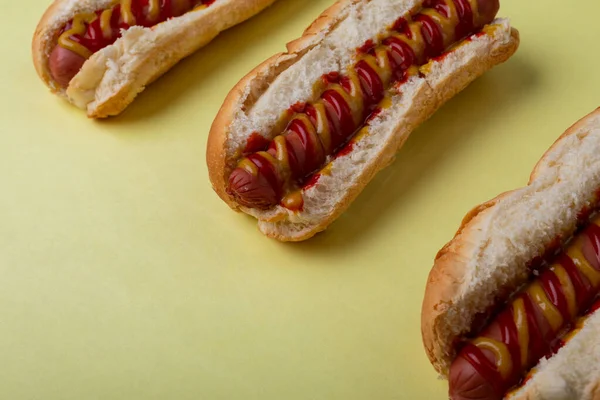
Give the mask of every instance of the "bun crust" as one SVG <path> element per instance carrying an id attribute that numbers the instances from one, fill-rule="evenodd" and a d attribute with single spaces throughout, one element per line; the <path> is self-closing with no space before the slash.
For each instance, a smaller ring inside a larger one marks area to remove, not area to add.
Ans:
<path id="1" fill-rule="evenodd" d="M 347 54 L 352 53 L 366 40 L 376 36 L 399 17 L 415 11 L 423 5 L 421 0 L 398 0 L 394 2 L 379 1 L 348 0 L 337 2 L 320 16 L 307 30 L 302 37 L 288 44 L 288 52 L 275 55 L 256 68 L 240 81 L 229 94 L 211 127 L 207 150 L 207 161 L 210 179 L 216 193 L 234 210 L 244 212 L 257 218 L 259 229 L 268 236 L 281 241 L 300 241 L 305 240 L 326 229 L 344 212 L 378 172 L 390 164 L 413 130 L 435 113 L 439 107 L 488 70 L 510 58 L 519 46 L 519 33 L 505 20 L 494 21 L 495 27 L 482 36 L 464 42 L 443 59 L 432 62 L 426 77 L 414 77 L 400 87 L 402 92 L 392 93 L 392 107 L 383 111 L 370 123 L 369 134 L 357 140 L 350 154 L 334 159 L 328 167 L 328 174 L 322 176 L 314 186 L 302 191 L 305 206 L 302 211 L 294 212 L 278 206 L 266 211 L 241 207 L 227 192 L 228 180 L 245 145 L 245 140 L 253 132 L 258 132 L 271 140 L 276 133 L 273 120 L 294 103 L 312 101 L 313 92 L 302 89 L 319 79 L 315 70 L 322 72 L 344 71 L 352 60 Z M 371 23 L 370 31 L 356 24 L 375 20 L 379 23 Z M 266 103 L 272 105 L 271 116 L 264 111 Z M 347 43 L 339 38 L 353 38 L 354 43 Z"/>
<path id="2" fill-rule="evenodd" d="M 589 397 L 593 400 L 600 400 L 600 378 L 598 378 L 595 383 L 594 383 L 590 386 Z"/>
<path id="3" fill-rule="evenodd" d="M 600 107 L 573 125 L 556 141 L 535 166 L 527 186 L 503 194 L 471 210 L 465 217 L 455 236 L 437 255 L 427 283 L 422 309 L 422 335 L 425 349 L 430 360 L 440 374 L 447 378 L 450 365 L 456 354 L 452 344 L 461 336 L 469 333 L 478 314 L 485 314 L 490 307 L 505 300 L 529 279 L 528 262 L 540 255 L 554 242 L 566 240 L 575 232 L 579 213 L 586 208 L 593 208 L 599 201 L 598 192 L 600 188 L 600 159 L 596 156 L 600 150 Z M 537 372 L 525 388 L 513 395 L 515 399 L 539 399 L 594 398 L 598 397 L 600 370 L 595 374 L 590 365 L 600 365 L 600 344 L 585 337 L 584 332 L 590 332 L 589 338 L 595 337 L 600 327 L 600 313 L 596 313 L 588 322 L 585 328 L 556 355 L 536 368 Z M 579 358 L 591 353 L 596 363 L 585 363 L 587 373 L 583 376 L 573 373 L 576 378 L 559 377 L 552 366 Z M 548 384 L 537 383 L 555 381 L 553 396 Z M 566 394 L 578 393 L 575 397 L 560 397 Z"/>
<path id="4" fill-rule="evenodd" d="M 66 89 L 60 87 L 51 76 L 48 63 L 50 54 L 56 43 L 58 32 L 75 15 L 82 12 L 89 12 L 109 6 L 113 0 L 56 0 L 46 11 L 38 25 L 33 38 L 32 47 L 32 56 L 37 73 L 51 91 L 66 98 L 75 105 L 86 110 L 89 117 L 100 118 L 117 115 L 123 111 L 146 86 L 154 81 L 181 60 L 208 43 L 221 32 L 248 19 L 272 4 L 276 0 L 219 0 L 209 7 L 192 11 L 149 28 L 133 27 L 129 29 L 114 43 L 93 54 L 85 63 Z"/>

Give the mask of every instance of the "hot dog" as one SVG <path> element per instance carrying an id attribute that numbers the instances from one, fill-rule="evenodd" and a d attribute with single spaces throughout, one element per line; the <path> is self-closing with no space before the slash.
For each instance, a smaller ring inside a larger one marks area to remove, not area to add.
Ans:
<path id="1" fill-rule="evenodd" d="M 385 91 L 393 82 L 400 82 L 418 71 L 410 68 L 426 64 L 427 60 L 441 55 L 444 50 L 462 38 L 473 33 L 493 21 L 499 7 L 498 0 L 478 0 L 479 11 L 474 14 L 467 0 L 437 1 L 424 2 L 424 8 L 409 22 L 401 18 L 394 26 L 389 35 L 381 39 L 379 47 L 370 42 L 360 49 L 358 60 L 345 76 L 331 74 L 323 77 L 324 89 L 319 100 L 313 103 L 294 106 L 295 115 L 284 132 L 272 140 L 266 153 L 258 152 L 247 156 L 232 173 L 229 180 L 229 190 L 239 203 L 248 207 L 273 207 L 279 203 L 282 193 L 295 182 L 300 181 L 323 165 L 328 157 L 337 152 L 373 112 L 384 97 Z"/>
<path id="2" fill-rule="evenodd" d="M 343 212 L 375 174 L 387 164 L 415 127 L 435 112 L 438 107 L 486 71 L 509 58 L 518 48 L 518 32 L 510 27 L 507 20 L 495 20 L 499 7 L 499 0 L 371 0 L 339 1 L 324 13 L 302 38 L 288 45 L 288 53 L 275 56 L 246 76 L 231 92 L 214 122 L 209 136 L 207 160 L 211 182 L 218 195 L 233 208 L 257 217 L 263 233 L 280 240 L 304 240 L 325 229 Z"/>
<path id="3" fill-rule="evenodd" d="M 89 117 L 100 118 L 118 114 L 150 83 L 180 60 L 207 43 L 220 32 L 254 15 L 276 0 L 92 0 L 84 2 L 73 0 L 56 0 L 45 13 L 38 25 L 33 40 L 33 57 L 37 72 L 52 91 L 67 98 L 72 103 L 87 110 Z"/>
<path id="4" fill-rule="evenodd" d="M 436 369 L 449 380 L 449 395 L 452 400 L 551 399 L 590 399 L 599 382 L 592 366 L 600 363 L 600 346 L 588 337 L 595 336 L 600 326 L 600 243 L 600 168 L 594 160 L 600 145 L 600 108 L 581 120 L 567 131 L 544 156 L 536 168 L 528 186 L 503 195 L 469 212 L 458 234 L 438 254 L 427 284 L 422 314 L 422 331 L 425 348 Z M 581 366 L 573 365 L 586 357 L 590 359 Z M 583 348 L 589 349 L 588 355 L 579 355 Z"/>

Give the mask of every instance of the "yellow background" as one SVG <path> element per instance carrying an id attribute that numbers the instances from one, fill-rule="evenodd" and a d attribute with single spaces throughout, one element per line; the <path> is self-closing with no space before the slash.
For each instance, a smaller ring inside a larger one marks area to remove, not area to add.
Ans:
<path id="1" fill-rule="evenodd" d="M 350 209 L 329 231 L 303 244 L 279 244 L 260 235 L 253 219 L 231 212 L 210 190 L 205 163 L 205 147 L 209 126 L 227 92 L 247 71 L 294 39 L 332 1 L 282 0 L 259 16 L 219 36 L 213 43 L 183 62 L 144 92 L 122 116 L 103 122 L 88 121 L 83 113 L 49 93 L 35 74 L 30 57 L 30 39 L 47 0 L 24 0 L 3 8 L 0 38 L 3 54 L 0 66 L 2 93 L 0 100 L 0 399 L 319 399 L 443 399 L 448 387 L 436 377 L 421 347 L 419 318 L 424 285 L 435 254 L 453 234 L 465 213 L 474 205 L 525 182 L 535 162 L 564 129 L 599 105 L 600 80 L 598 48 L 600 4 L 596 1 L 504 0 L 501 15 L 509 15 L 522 34 L 522 46 L 513 59 L 482 77 L 415 132 L 392 166 L 379 174 Z"/>

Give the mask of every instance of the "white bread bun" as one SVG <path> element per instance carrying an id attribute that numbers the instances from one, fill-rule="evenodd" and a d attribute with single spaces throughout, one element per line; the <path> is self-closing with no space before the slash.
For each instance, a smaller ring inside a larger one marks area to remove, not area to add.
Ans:
<path id="1" fill-rule="evenodd" d="M 486 33 L 464 43 L 441 60 L 429 62 L 424 77 L 414 76 L 401 86 L 401 93 L 392 92 L 392 106 L 384 110 L 369 123 L 368 133 L 357 140 L 349 154 L 335 158 L 326 167 L 327 171 L 314 186 L 302 191 L 304 206 L 301 211 L 292 211 L 280 205 L 266 210 L 241 207 L 227 192 L 228 180 L 250 135 L 255 131 L 270 140 L 281 132 L 275 129 L 280 116 L 294 103 L 314 101 L 313 85 L 325 74 L 332 72 L 344 73 L 356 58 L 356 49 L 370 39 L 375 39 L 398 19 L 421 8 L 423 0 L 341 0 L 324 12 L 307 30 L 301 38 L 289 44 L 287 53 L 278 54 L 263 63 L 241 80 L 228 96 L 212 126 L 208 142 L 207 163 L 213 188 L 230 207 L 256 217 L 261 231 L 268 236 L 283 241 L 298 241 L 305 240 L 324 230 L 347 209 L 376 173 L 391 163 L 395 155 L 415 128 L 425 121 L 444 103 L 489 69 L 511 57 L 519 45 L 518 32 L 511 28 L 507 20 L 498 19 Z"/>
<path id="2" fill-rule="evenodd" d="M 56 45 L 58 33 L 66 23 L 77 14 L 91 12 L 114 5 L 114 0 L 56 0 L 47 10 L 38 25 L 32 43 L 32 53 L 35 67 L 40 77 L 53 92 L 65 97 L 76 106 L 86 110 L 89 117 L 100 118 L 117 115 L 123 111 L 145 87 L 166 72 L 181 60 L 209 42 L 221 32 L 251 17 L 273 3 L 276 0 L 217 0 L 208 7 L 191 11 L 156 25 L 150 28 L 135 26 L 123 32 L 122 36 L 114 43 L 93 54 L 84 64 L 80 71 L 71 81 L 66 89 L 57 84 L 50 73 L 49 64 L 50 53 Z"/>
<path id="3" fill-rule="evenodd" d="M 586 209 L 595 208 L 599 202 L 600 176 L 600 109 L 597 109 L 567 130 L 544 155 L 535 168 L 527 186 L 504 194 L 473 209 L 465 218 L 455 237 L 438 254 L 428 280 L 422 310 L 422 334 L 425 348 L 429 358 L 438 372 L 447 379 L 450 366 L 456 355 L 453 345 L 457 339 L 469 333 L 478 314 L 485 314 L 490 307 L 503 301 L 528 281 L 530 274 L 528 263 L 545 252 L 558 239 L 563 242 L 573 235 L 577 226 L 579 213 Z M 600 342 L 596 339 L 600 329 L 600 314 L 596 313 L 588 319 L 584 328 L 578 333 L 554 356 L 539 363 L 530 381 L 510 397 L 516 399 L 597 399 L 600 394 Z"/>

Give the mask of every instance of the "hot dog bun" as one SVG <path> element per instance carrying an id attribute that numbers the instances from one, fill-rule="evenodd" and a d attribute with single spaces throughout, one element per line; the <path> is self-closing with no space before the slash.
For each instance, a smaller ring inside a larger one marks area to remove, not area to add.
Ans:
<path id="1" fill-rule="evenodd" d="M 582 213 L 597 209 L 600 190 L 600 109 L 597 109 L 567 130 L 544 155 L 535 168 L 527 186 L 504 194 L 475 208 L 467 214 L 454 238 L 438 254 L 428 280 L 422 308 L 422 335 L 426 352 L 435 369 L 443 376 L 448 378 L 450 366 L 457 355 L 455 343 L 475 329 L 494 307 L 504 302 L 530 279 L 530 262 L 571 237 L 582 222 Z M 514 399 L 597 399 L 600 393 L 600 343 L 597 339 L 600 328 L 600 313 L 596 312 L 587 319 L 583 328 L 578 332 L 551 358 L 541 361 L 526 384 L 506 398 Z"/>
<path id="2" fill-rule="evenodd" d="M 229 94 L 212 126 L 208 142 L 207 161 L 211 181 L 215 191 L 234 210 L 242 211 L 257 218 L 259 229 L 268 236 L 283 241 L 299 241 L 307 239 L 324 230 L 347 209 L 376 173 L 391 163 L 396 153 L 414 129 L 428 118 L 444 103 L 489 69 L 506 60 L 516 51 L 519 41 L 518 32 L 504 19 L 495 20 L 492 28 L 460 45 L 443 58 L 429 62 L 427 73 L 409 78 L 391 97 L 391 107 L 384 109 L 369 123 L 368 134 L 354 138 L 352 150 L 331 160 L 315 185 L 302 189 L 303 208 L 295 212 L 280 205 L 265 209 L 245 207 L 228 193 L 228 181 L 250 136 L 256 132 L 269 140 L 279 133 L 276 128 L 279 118 L 294 104 L 312 101 L 320 94 L 313 92 L 313 86 L 322 76 L 333 72 L 342 74 L 354 61 L 359 47 L 369 40 L 375 40 L 401 17 L 406 17 L 423 7 L 422 0 L 343 0 L 336 3 L 322 14 L 306 31 L 302 37 L 287 45 L 288 52 L 273 56 L 248 74 Z"/>
<path id="3" fill-rule="evenodd" d="M 52 76 L 49 65 L 51 53 L 57 42 L 57 37 L 62 27 L 77 14 L 91 12 L 112 6 L 116 2 L 112 0 L 56 0 L 47 10 L 38 25 L 33 38 L 32 47 L 33 61 L 39 76 L 52 91 L 66 98 L 76 106 L 86 110 L 89 117 L 100 118 L 116 115 L 123 111 L 144 88 L 184 58 L 209 42 L 221 32 L 253 16 L 276 0 L 217 0 L 207 8 L 194 10 L 151 27 L 134 26 L 126 30 L 121 37 L 111 44 L 96 52 L 84 62 L 81 69 L 65 88 Z"/>

